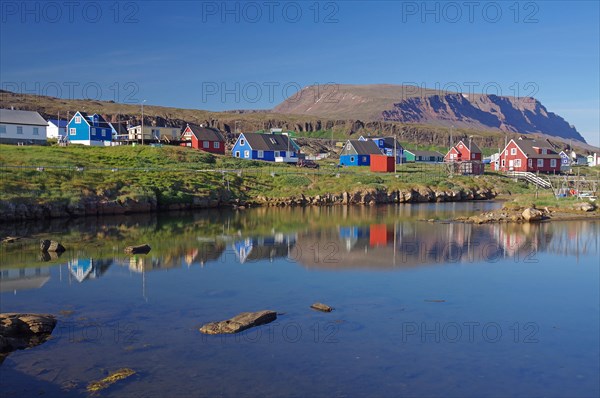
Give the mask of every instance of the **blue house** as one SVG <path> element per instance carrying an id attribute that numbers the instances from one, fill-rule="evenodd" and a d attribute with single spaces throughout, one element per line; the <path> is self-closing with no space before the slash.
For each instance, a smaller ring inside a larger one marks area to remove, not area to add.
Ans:
<path id="1" fill-rule="evenodd" d="M 345 166 L 370 166 L 370 156 L 375 154 L 380 156 L 382 152 L 374 141 L 370 140 L 349 140 L 345 143 L 340 155 L 340 165 Z"/>
<path id="2" fill-rule="evenodd" d="M 365 141 L 372 140 L 378 147 L 384 155 L 389 156 L 394 156 L 394 150 L 396 151 L 396 164 L 406 163 L 406 159 L 404 159 L 404 149 L 400 144 L 395 138 L 390 136 L 386 137 L 366 137 L 361 136 L 358 141 Z M 394 141 L 396 141 L 396 148 L 394 149 Z"/>
<path id="3" fill-rule="evenodd" d="M 572 162 L 570 154 L 567 150 L 563 150 L 559 154 L 561 158 L 561 170 L 566 170 L 570 169 Z"/>
<path id="4" fill-rule="evenodd" d="M 245 159 L 270 161 L 275 162 L 296 163 L 298 160 L 298 146 L 286 135 L 274 134 L 242 133 L 238 138 L 232 150 L 233 157 Z"/>
<path id="5" fill-rule="evenodd" d="M 71 143 L 95 146 L 111 146 L 113 128 L 102 116 L 97 114 L 89 115 L 84 112 L 76 112 L 68 124 L 68 138 Z"/>

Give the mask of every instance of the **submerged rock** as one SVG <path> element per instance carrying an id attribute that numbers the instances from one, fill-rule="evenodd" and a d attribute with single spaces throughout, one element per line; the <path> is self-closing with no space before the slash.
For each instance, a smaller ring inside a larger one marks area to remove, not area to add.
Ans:
<path id="1" fill-rule="evenodd" d="M 56 320 L 54 316 L 49 314 L 30 314 L 8 313 L 2 313 L 0 316 L 0 362 L 12 351 L 34 347 L 47 341 L 56 325 Z"/>
<path id="2" fill-rule="evenodd" d="M 136 372 L 129 368 L 123 368 L 113 372 L 108 376 L 101 380 L 89 383 L 87 387 L 87 392 L 95 392 L 100 391 L 119 381 L 136 374 Z"/>
<path id="3" fill-rule="evenodd" d="M 255 326 L 269 323 L 273 321 L 277 318 L 277 314 L 275 311 L 267 310 L 255 312 L 247 312 L 241 313 L 228 320 L 217 322 L 213 322 L 202 326 L 199 330 L 205 334 L 226 334 L 237 333 Z"/>
<path id="4" fill-rule="evenodd" d="M 147 254 L 151 249 L 151 247 L 147 244 L 142 244 L 144 245 L 133 246 L 129 246 L 124 249 L 125 254 Z"/>
<path id="5" fill-rule="evenodd" d="M 322 303 L 317 302 L 311 305 L 312 310 L 313 309 L 324 312 L 329 312 L 333 311 L 333 307 L 331 307 L 327 305 Z"/>

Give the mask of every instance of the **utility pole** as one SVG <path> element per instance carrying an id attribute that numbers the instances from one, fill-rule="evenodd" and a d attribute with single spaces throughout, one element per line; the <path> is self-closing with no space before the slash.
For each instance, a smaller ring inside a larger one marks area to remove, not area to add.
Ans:
<path id="1" fill-rule="evenodd" d="M 395 132 L 394 137 L 394 173 L 397 174 L 397 135 Z"/>
<path id="2" fill-rule="evenodd" d="M 147 100 L 143 100 L 141 104 L 141 131 L 142 147 L 144 144 L 144 104 L 146 101 Z"/>

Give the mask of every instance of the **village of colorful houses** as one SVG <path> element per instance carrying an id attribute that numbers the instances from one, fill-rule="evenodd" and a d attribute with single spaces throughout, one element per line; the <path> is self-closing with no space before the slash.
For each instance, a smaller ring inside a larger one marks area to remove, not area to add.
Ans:
<path id="1" fill-rule="evenodd" d="M 584 156 L 567 149 L 557 152 L 549 143 L 524 137 L 508 141 L 503 150 L 484 159 L 481 149 L 472 141 L 454 143 L 445 156 L 439 152 L 404 148 L 394 137 L 361 137 L 357 139 L 350 139 L 341 145 L 339 156 L 339 165 L 344 167 L 369 166 L 373 172 L 393 172 L 400 163 L 444 163 L 452 165 L 455 172 L 462 174 L 483 174 L 486 164 L 492 171 L 509 172 L 558 173 L 569 171 L 573 165 L 600 166 L 600 158 L 597 153 Z M 77 144 L 91 146 L 107 146 L 167 143 L 189 147 L 203 151 L 222 155 L 226 155 L 226 141 L 222 133 L 214 128 L 191 124 L 181 127 L 130 126 L 126 128 L 106 121 L 101 115 L 78 111 L 68 120 L 51 119 L 45 120 L 38 112 L 8 109 L 0 109 L 0 143 L 19 145 L 46 145 L 48 139 L 56 139 L 59 145 Z M 280 129 L 272 129 L 267 133 L 240 133 L 231 149 L 231 156 L 242 159 L 289 163 L 297 163 L 306 157 L 292 138 Z"/>

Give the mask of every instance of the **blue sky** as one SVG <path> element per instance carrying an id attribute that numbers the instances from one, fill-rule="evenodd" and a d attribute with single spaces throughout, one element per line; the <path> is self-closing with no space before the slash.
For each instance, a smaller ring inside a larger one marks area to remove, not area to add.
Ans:
<path id="1" fill-rule="evenodd" d="M 476 1 L 472 2 L 369 2 L 353 1 L 297 2 L 277 1 L 235 2 L 82 1 L 72 6 L 62 2 L 40 2 L 2 1 L 0 12 L 0 78 L 3 89 L 78 98 L 86 97 L 137 103 L 144 99 L 150 104 L 210 110 L 271 108 L 298 88 L 311 84 L 367 84 L 372 83 L 417 84 L 432 88 L 495 93 L 536 97 L 552 112 L 559 114 L 576 127 L 591 144 L 600 145 L 600 8 L 598 2 L 563 2 L 555 1 L 513 2 Z"/>

